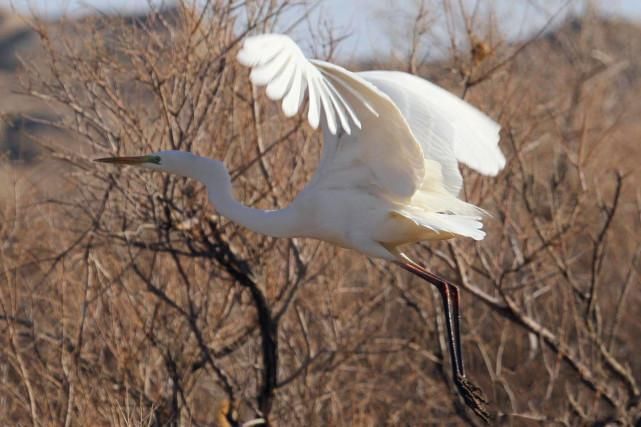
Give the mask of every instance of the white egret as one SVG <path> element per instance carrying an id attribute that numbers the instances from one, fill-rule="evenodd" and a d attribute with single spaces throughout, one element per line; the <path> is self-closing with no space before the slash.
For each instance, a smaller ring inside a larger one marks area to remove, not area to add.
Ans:
<path id="1" fill-rule="evenodd" d="M 482 209 L 457 198 L 463 182 L 458 166 L 459 161 L 486 175 L 496 175 L 506 162 L 498 146 L 500 126 L 469 104 L 430 82 L 404 72 L 376 71 L 355 73 L 328 62 L 307 59 L 297 45 L 286 35 L 269 34 L 247 38 L 238 55 L 238 61 L 251 68 L 250 79 L 256 85 L 265 86 L 268 98 L 281 101 L 284 114 L 290 117 L 298 112 L 304 100 L 308 101 L 308 121 L 313 128 L 322 127 L 324 142 L 320 163 L 311 181 L 289 206 L 280 210 L 266 211 L 245 206 L 234 199 L 230 177 L 222 162 L 179 151 L 163 151 L 144 156 L 97 159 L 101 162 L 136 165 L 199 180 L 206 185 L 209 199 L 221 214 L 255 232 L 282 238 L 302 237 L 318 239 L 358 251 L 368 256 L 391 261 L 436 286 L 443 300 L 450 354 L 455 384 L 466 402 L 482 419 L 487 419 L 482 392 L 465 377 L 459 330 L 459 294 L 456 286 L 428 272 L 401 252 L 402 245 L 421 241 L 447 239 L 459 236 L 482 240 Z"/>

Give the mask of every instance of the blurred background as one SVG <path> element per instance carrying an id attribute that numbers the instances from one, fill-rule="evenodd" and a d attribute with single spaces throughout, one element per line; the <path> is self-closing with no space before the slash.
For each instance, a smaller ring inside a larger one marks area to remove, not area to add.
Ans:
<path id="1" fill-rule="evenodd" d="M 300 239 L 284 241 L 256 235 L 218 216 L 199 183 L 130 169 L 118 170 L 91 162 L 96 157 L 180 148 L 223 160 L 231 170 L 237 198 L 260 208 L 283 208 L 301 190 L 315 169 L 321 141 L 300 116 L 288 120 L 250 81 L 234 58 L 244 35 L 273 31 L 290 33 L 307 53 L 355 70 L 397 69 L 423 76 L 471 102 L 503 125 L 500 144 L 509 162 L 498 178 L 481 177 L 464 168 L 465 198 L 489 211 L 488 239 L 477 243 L 458 239 L 413 247 L 411 256 L 462 287 L 463 338 L 468 374 L 488 395 L 494 425 L 641 425 L 641 323 L 637 314 L 641 298 L 641 174 L 641 3 L 635 0 L 603 1 L 360 0 L 350 1 L 71 1 L 18 0 L 0 3 L 0 405 L 1 425 L 225 425 L 227 413 L 243 421 L 264 416 L 274 425 L 480 425 L 460 401 L 451 383 L 438 295 L 402 271 L 327 244 Z"/>

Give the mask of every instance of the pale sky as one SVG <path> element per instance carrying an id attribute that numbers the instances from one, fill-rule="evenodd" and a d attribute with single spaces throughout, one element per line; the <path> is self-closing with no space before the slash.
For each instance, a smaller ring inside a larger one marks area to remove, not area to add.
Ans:
<path id="1" fill-rule="evenodd" d="M 339 28 L 350 32 L 350 36 L 341 46 L 340 55 L 345 56 L 372 56 L 378 53 L 386 54 L 393 50 L 389 28 L 381 32 L 381 15 L 385 16 L 385 22 L 394 22 L 396 30 L 404 28 L 402 16 L 412 11 L 418 0 L 321 0 L 309 25 L 317 27 L 320 15 L 324 16 Z M 479 15 L 488 14 L 490 9 L 496 10 L 496 19 L 505 36 L 511 39 L 525 38 L 529 34 L 541 27 L 552 13 L 559 9 L 566 0 L 480 0 Z M 0 5 L 14 8 L 21 13 L 32 11 L 53 17 L 63 14 L 76 15 L 90 13 L 96 10 L 107 13 L 138 13 L 144 11 L 150 2 L 155 5 L 171 5 L 173 0 L 0 0 Z M 615 15 L 641 21 L 641 0 L 599 0 L 595 2 L 603 13 Z M 304 41 L 307 36 L 306 24 L 299 28 L 298 39 Z M 472 11 L 477 0 L 462 0 L 468 11 Z M 580 10 L 588 0 L 575 0 L 574 10 Z M 445 25 L 434 15 L 434 28 Z"/>

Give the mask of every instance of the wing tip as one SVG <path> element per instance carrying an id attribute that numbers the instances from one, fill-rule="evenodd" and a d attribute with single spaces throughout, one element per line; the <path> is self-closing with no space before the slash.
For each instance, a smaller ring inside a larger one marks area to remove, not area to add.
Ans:
<path id="1" fill-rule="evenodd" d="M 476 164 L 470 167 L 475 169 L 482 174 L 487 176 L 494 177 L 498 175 L 502 171 L 506 164 L 506 159 L 500 148 L 496 144 L 494 151 L 491 155 L 491 161 L 487 161 L 486 164 Z"/>
<path id="2" fill-rule="evenodd" d="M 333 110 L 342 108 L 341 101 L 345 102 L 339 96 L 337 100 L 330 91 L 335 87 L 324 91 L 317 88 L 317 100 L 307 82 L 303 87 L 299 102 L 287 100 L 287 95 L 294 83 L 289 81 L 290 87 L 282 94 L 281 87 L 271 88 L 270 84 L 275 80 L 274 70 L 268 69 L 268 65 L 274 62 L 276 57 L 284 52 L 306 62 L 308 67 L 307 73 L 311 72 L 321 77 L 322 73 L 319 64 L 329 65 L 335 69 L 340 69 L 337 65 L 306 58 L 298 45 L 289 36 L 282 34 L 269 33 L 246 37 L 236 56 L 237 61 L 242 65 L 250 68 L 249 79 L 255 86 L 267 86 L 266 94 L 269 99 L 275 101 L 283 100 L 281 107 L 286 117 L 292 117 L 300 111 L 302 97 L 307 88 L 310 99 L 310 103 L 308 107 L 307 121 L 313 129 L 318 129 L 322 120 L 322 115 L 325 114 L 325 121 L 327 129 L 332 135 L 336 135 L 341 130 L 350 136 L 352 132 L 351 122 L 359 129 L 363 127 L 357 116 L 349 117 L 343 112 Z M 366 107 L 378 118 L 378 113 L 369 105 L 365 103 Z M 327 86 L 332 84 L 328 81 L 323 81 Z M 323 105 L 312 106 L 315 102 Z M 305 78 L 310 79 L 309 74 Z M 291 49 L 296 49 L 294 53 Z"/>
<path id="3" fill-rule="evenodd" d="M 243 47 L 238 52 L 236 56 L 236 60 L 242 65 L 246 67 L 250 67 L 254 65 L 251 54 L 247 49 Z"/>

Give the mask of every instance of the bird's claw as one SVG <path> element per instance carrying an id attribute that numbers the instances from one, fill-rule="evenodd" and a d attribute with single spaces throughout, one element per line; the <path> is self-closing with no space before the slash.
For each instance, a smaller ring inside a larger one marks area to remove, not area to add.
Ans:
<path id="1" fill-rule="evenodd" d="M 480 388 L 474 384 L 464 376 L 457 376 L 455 381 L 458 389 L 466 404 L 470 409 L 486 423 L 489 423 L 489 414 L 486 408 L 488 402 Z"/>

